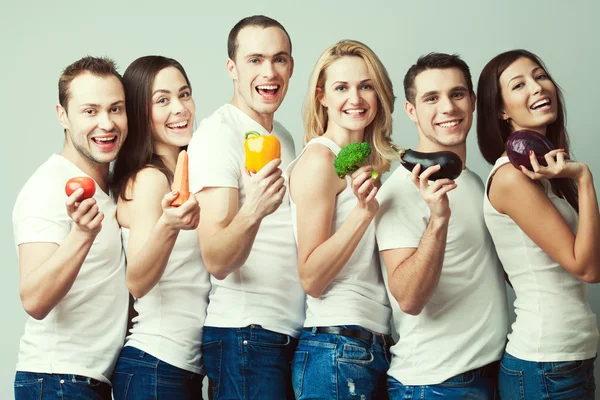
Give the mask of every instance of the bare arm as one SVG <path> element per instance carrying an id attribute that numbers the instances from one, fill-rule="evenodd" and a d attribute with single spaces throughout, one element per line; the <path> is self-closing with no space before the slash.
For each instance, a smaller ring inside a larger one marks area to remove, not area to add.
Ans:
<path id="1" fill-rule="evenodd" d="M 403 312 L 413 315 L 418 315 L 428 302 L 438 285 L 443 265 L 449 220 L 451 214 L 448 202 L 447 193 L 455 188 L 456 184 L 452 180 L 446 179 L 438 180 L 429 185 L 427 180 L 429 176 L 439 170 L 439 166 L 433 166 L 424 171 L 418 179 L 421 166 L 417 165 L 413 171 L 412 179 L 430 209 L 430 219 L 426 229 L 417 249 L 409 248 L 384 250 L 380 252 L 388 273 L 388 283 L 390 290 Z"/>
<path id="2" fill-rule="evenodd" d="M 312 297 L 319 298 L 349 260 L 379 208 L 375 195 L 377 191 L 369 174 L 370 166 L 363 167 L 354 173 L 352 187 L 358 199 L 358 203 L 338 230 L 332 236 L 331 232 L 337 194 L 346 187 L 345 181 L 341 181 L 337 176 L 333 167 L 334 154 L 323 146 L 311 146 L 305 152 L 294 168 L 290 177 L 291 193 L 297 207 L 298 261 L 300 281 L 305 292 Z"/>
<path id="3" fill-rule="evenodd" d="M 195 194 L 203 212 L 202 218 L 197 229 L 204 263 L 209 273 L 217 279 L 223 280 L 231 273 L 237 270 L 246 262 L 251 250 L 262 219 L 276 210 L 281 203 L 285 194 L 284 178 L 279 167 L 281 160 L 277 159 L 270 162 L 253 177 L 243 168 L 244 184 L 246 191 L 246 202 L 239 208 L 239 189 L 218 187 L 212 188 L 206 188 Z"/>
<path id="4" fill-rule="evenodd" d="M 55 243 L 26 243 L 19 245 L 20 289 L 20 296 L 25 311 L 34 318 L 40 320 L 45 318 L 64 297 L 70 290 L 91 247 L 97 234 L 100 232 L 104 215 L 98 208 L 95 199 L 86 199 L 80 203 L 76 201 L 83 192 L 82 188 L 78 189 L 66 201 L 67 214 L 74 220 L 75 224 L 60 246 Z"/>
<path id="5" fill-rule="evenodd" d="M 587 165 L 571 161 L 565 160 L 564 154 L 556 150 L 547 154 L 548 167 L 541 167 L 532 155 L 532 163 L 537 171 L 522 173 L 508 165 L 499 168 L 495 175 L 489 194 L 490 202 L 498 211 L 511 217 L 529 238 L 566 270 L 585 282 L 595 283 L 600 281 L 600 221 L 597 201 L 592 176 Z M 579 186 L 579 220 L 577 232 L 573 233 L 556 208 L 546 195 L 542 187 L 534 181 L 546 177 L 570 177 L 576 180 Z"/>
<path id="6" fill-rule="evenodd" d="M 154 168 L 146 168 L 137 174 L 135 184 L 128 186 L 128 196 L 132 200 L 126 203 L 120 200 L 119 205 L 120 210 L 125 208 L 128 215 L 130 232 L 127 250 L 127 285 L 130 292 L 135 298 L 141 298 L 149 292 L 158 282 L 163 274 L 180 230 L 192 230 L 197 227 L 200 211 L 195 197 L 191 195 L 189 200 L 179 207 L 170 207 L 171 202 L 177 197 L 177 192 L 170 192 L 168 182 L 163 173 Z"/>

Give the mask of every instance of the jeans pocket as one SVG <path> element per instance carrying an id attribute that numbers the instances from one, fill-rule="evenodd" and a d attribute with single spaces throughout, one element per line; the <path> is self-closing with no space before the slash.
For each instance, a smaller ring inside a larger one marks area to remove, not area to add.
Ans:
<path id="1" fill-rule="evenodd" d="M 292 383 L 296 399 L 299 399 L 302 395 L 303 384 L 304 378 L 304 374 L 309 355 L 309 353 L 305 351 L 296 351 L 293 357 L 292 366 Z"/>
<path id="2" fill-rule="evenodd" d="M 14 392 L 15 400 L 31 400 L 42 399 L 42 394 L 43 378 L 31 379 L 15 380 L 14 385 Z"/>
<path id="3" fill-rule="evenodd" d="M 193 374 L 192 372 L 182 369 L 165 362 L 160 361 L 157 366 L 157 384 L 162 385 L 173 387 L 181 388 L 185 388 L 189 381 L 191 381 Z"/>
<path id="4" fill-rule="evenodd" d="M 128 395 L 129 386 L 133 377 L 133 374 L 115 371 L 113 375 L 113 394 L 115 400 L 126 400 Z"/>
<path id="5" fill-rule="evenodd" d="M 251 333 L 251 337 L 247 340 L 245 344 L 256 346 L 269 347 L 286 347 L 291 343 L 291 339 L 289 335 L 268 331 L 261 329 L 257 329 Z"/>
<path id="6" fill-rule="evenodd" d="M 78 375 L 73 375 L 71 381 L 71 383 L 78 385 L 94 388 L 98 387 L 103 383 L 95 379 L 84 376 Z"/>
<path id="7" fill-rule="evenodd" d="M 475 380 L 475 374 L 471 371 L 467 371 L 469 372 L 462 373 L 452 377 L 435 386 L 458 388 L 470 386 Z"/>
<path id="8" fill-rule="evenodd" d="M 589 375 L 588 371 L 589 367 L 584 367 L 584 361 L 570 361 L 566 362 L 552 362 L 552 371 L 544 373 L 546 389 L 552 398 L 579 399 L 586 399 L 586 388 L 589 383 Z"/>
<path id="9" fill-rule="evenodd" d="M 374 356 L 371 350 L 367 348 L 354 344 L 345 343 L 347 344 L 343 344 L 341 356 L 338 360 L 340 362 L 360 364 L 367 364 L 373 362 Z"/>
<path id="10" fill-rule="evenodd" d="M 206 372 L 206 376 L 209 378 L 213 398 L 218 399 L 219 395 L 221 373 L 222 369 L 222 355 L 223 343 L 220 339 L 216 341 L 206 342 L 202 344 L 202 352 L 204 360 L 204 368 Z"/>
<path id="11" fill-rule="evenodd" d="M 504 365 L 504 360 L 502 360 L 499 367 L 498 382 L 498 389 L 500 394 L 500 398 L 504 400 L 525 400 L 525 389 L 524 384 L 523 371 L 511 369 Z"/>

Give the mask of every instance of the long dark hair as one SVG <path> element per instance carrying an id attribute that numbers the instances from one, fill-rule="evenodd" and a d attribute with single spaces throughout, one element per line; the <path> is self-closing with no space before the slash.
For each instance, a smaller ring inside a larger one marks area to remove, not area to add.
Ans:
<path id="1" fill-rule="evenodd" d="M 563 96 L 560 88 L 551 76 L 543 61 L 536 55 L 526 50 L 519 49 L 501 53 L 488 62 L 480 74 L 477 90 L 477 135 L 479 148 L 484 158 L 488 163 L 493 164 L 505 152 L 505 144 L 509 136 L 513 131 L 512 127 L 500 118 L 503 107 L 503 101 L 499 81 L 500 75 L 513 63 L 521 58 L 527 58 L 543 68 L 551 82 L 555 85 L 557 93 L 557 119 L 547 126 L 546 137 L 551 141 L 555 148 L 563 148 L 569 156 L 569 140 L 566 125 L 566 113 Z M 551 180 L 552 189 L 560 196 L 568 201 L 574 209 L 578 211 L 578 197 L 577 186 L 574 180 L 566 178 L 556 178 Z"/>
<path id="2" fill-rule="evenodd" d="M 130 64 L 123 76 L 123 82 L 126 98 L 126 110 L 128 118 L 128 135 L 120 151 L 115 163 L 111 188 L 115 199 L 120 198 L 125 201 L 130 201 L 125 195 L 125 188 L 130 180 L 134 180 L 138 172 L 145 167 L 152 166 L 164 173 L 170 184 L 174 175 L 166 166 L 162 157 L 153 152 L 151 118 L 151 103 L 153 82 L 158 72 L 167 67 L 174 67 L 181 72 L 191 90 L 191 85 L 184 69 L 180 63 L 173 59 L 160 56 L 145 56 L 137 59 Z"/>

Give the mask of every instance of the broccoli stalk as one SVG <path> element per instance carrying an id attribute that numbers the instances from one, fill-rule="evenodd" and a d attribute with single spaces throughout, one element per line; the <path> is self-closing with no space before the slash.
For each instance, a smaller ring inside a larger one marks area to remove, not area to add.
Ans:
<path id="1" fill-rule="evenodd" d="M 369 144 L 365 142 L 361 142 L 359 143 L 352 143 L 345 146 L 341 149 L 334 161 L 334 165 L 336 173 L 340 178 L 342 178 L 353 173 L 358 169 L 366 164 L 367 159 L 371 152 L 371 148 Z M 373 179 L 377 179 L 379 175 L 376 171 L 371 171 L 371 176 Z"/>

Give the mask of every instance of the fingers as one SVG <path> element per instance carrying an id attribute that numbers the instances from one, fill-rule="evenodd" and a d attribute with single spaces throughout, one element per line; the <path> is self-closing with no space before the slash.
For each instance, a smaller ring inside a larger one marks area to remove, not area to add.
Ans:
<path id="1" fill-rule="evenodd" d="M 279 167 L 281 163 L 282 162 L 280 158 L 275 158 L 277 159 L 272 160 L 268 163 L 254 175 L 259 179 L 262 179 L 270 175 L 276 171 Z"/>
<path id="2" fill-rule="evenodd" d="M 171 207 L 171 203 L 176 199 L 179 193 L 175 190 L 166 194 L 161 201 L 161 206 L 163 210 L 169 207 Z M 195 196 L 191 196 L 189 197 L 193 197 Z"/>
<path id="3" fill-rule="evenodd" d="M 419 174 L 421 170 L 421 166 L 422 165 L 418 164 L 413 167 L 411 179 L 413 183 L 418 187 L 416 188 L 420 188 Z"/>
<path id="4" fill-rule="evenodd" d="M 529 156 L 531 165 L 534 172 L 538 172 L 540 169 L 540 165 L 537 159 L 535 152 L 531 151 L 529 151 Z"/>
<path id="5" fill-rule="evenodd" d="M 427 186 L 431 176 L 432 175 L 437 172 L 442 168 L 439 164 L 430 167 L 424 170 L 420 175 L 420 183 L 422 187 L 426 187 Z"/>
<path id="6" fill-rule="evenodd" d="M 366 165 L 358 169 L 353 173 L 351 175 L 351 179 L 353 180 L 360 176 L 368 173 L 369 177 L 372 169 L 372 166 L 370 165 Z"/>
<path id="7" fill-rule="evenodd" d="M 78 188 L 68 197 L 65 203 L 67 210 L 67 211 L 69 215 L 77 209 L 79 204 L 78 200 L 80 197 L 84 192 L 83 188 Z"/>

